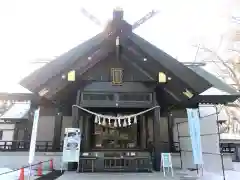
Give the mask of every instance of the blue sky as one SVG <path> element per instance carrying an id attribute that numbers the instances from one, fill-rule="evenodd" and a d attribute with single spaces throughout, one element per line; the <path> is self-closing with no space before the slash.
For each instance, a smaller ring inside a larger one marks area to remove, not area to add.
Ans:
<path id="1" fill-rule="evenodd" d="M 131 24 L 153 9 L 158 9 L 160 13 L 143 25 L 138 28 L 135 32 L 168 53 L 182 61 L 192 61 L 195 55 L 196 49 L 192 47 L 192 44 L 203 43 L 207 43 L 214 47 L 217 43 L 220 35 L 228 30 L 230 14 L 236 11 L 234 4 L 236 0 L 158 0 L 138 1 L 120 0 L 122 1 L 66 0 L 0 0 L 0 66 L 0 91 L 6 91 L 10 92 L 21 91 L 23 90 L 17 86 L 17 82 L 36 68 L 28 62 L 38 59 L 47 59 L 61 54 L 98 33 L 103 29 L 96 25 L 81 14 L 80 8 L 83 7 L 96 16 L 105 24 L 112 16 L 112 11 L 114 7 L 121 6 L 125 12 L 124 17 Z"/>

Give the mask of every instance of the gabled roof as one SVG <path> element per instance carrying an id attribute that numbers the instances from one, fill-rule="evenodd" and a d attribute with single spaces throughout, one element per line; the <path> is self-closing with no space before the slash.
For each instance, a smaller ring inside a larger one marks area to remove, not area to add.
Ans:
<path id="1" fill-rule="evenodd" d="M 211 87 L 211 83 L 205 79 L 202 78 L 197 74 L 177 60 L 166 53 L 152 44 L 145 40 L 139 36 L 133 33 L 129 38 L 135 45 L 135 46 L 139 47 L 142 52 L 144 52 L 150 57 L 156 61 L 155 63 L 157 63 L 161 64 L 164 68 L 165 69 L 173 73 L 174 76 L 179 78 L 186 84 L 193 89 L 196 93 L 200 93 Z"/>
<path id="2" fill-rule="evenodd" d="M 20 82 L 21 85 L 35 93 L 38 93 L 42 90 L 46 90 L 47 93 L 43 96 L 51 100 L 57 93 L 61 91 L 72 83 L 62 78 L 62 74 L 66 74 L 72 69 L 76 70 L 78 78 L 89 69 L 102 60 L 105 59 L 108 54 L 116 51 L 116 37 L 120 37 L 120 44 L 123 54 L 129 57 L 129 61 L 133 61 L 139 65 L 144 70 L 152 76 L 156 80 L 159 72 L 164 72 L 173 79 L 163 88 L 166 92 L 180 101 L 187 98 L 183 94 L 182 92 L 187 89 L 191 91 L 195 95 L 199 94 L 212 86 L 210 82 L 207 80 L 195 73 L 172 57 L 143 39 L 128 29 L 130 25 L 123 20 L 119 21 L 112 20 L 111 25 L 112 29 L 109 29 L 109 33 L 103 32 L 84 43 L 74 48 L 31 74 Z M 148 58 L 147 62 L 142 61 L 144 57 Z M 91 56 L 91 60 L 87 59 Z"/>
<path id="3" fill-rule="evenodd" d="M 67 68 L 73 64 L 77 61 L 84 60 L 86 60 L 85 56 L 87 57 L 92 55 L 93 52 L 100 48 L 101 43 L 103 42 L 105 38 L 103 33 L 101 33 L 81 44 L 77 46 L 65 53 L 58 57 L 54 60 L 46 64 L 46 65 L 35 71 L 21 81 L 20 84 L 24 87 L 33 92 L 36 92 L 36 89 L 40 86 L 45 84 L 48 80 L 57 75 L 65 72 Z"/>
<path id="4" fill-rule="evenodd" d="M 200 67 L 194 66 L 188 67 L 191 69 L 195 72 L 200 76 L 207 80 L 208 81 L 213 85 L 213 87 L 224 92 L 231 94 L 236 94 L 237 92 L 236 90 L 224 82 L 223 81 L 212 74 Z"/>

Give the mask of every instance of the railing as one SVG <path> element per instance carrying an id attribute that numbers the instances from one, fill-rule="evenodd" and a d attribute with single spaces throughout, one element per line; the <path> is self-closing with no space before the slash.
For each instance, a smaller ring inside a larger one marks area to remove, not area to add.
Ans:
<path id="1" fill-rule="evenodd" d="M 80 159 L 78 172 L 104 172 L 108 171 L 113 172 L 113 171 L 122 172 L 151 172 L 152 170 L 152 164 L 151 157 L 84 157 L 80 158 Z"/>
<path id="2" fill-rule="evenodd" d="M 0 151 L 29 151 L 30 143 L 30 141 L 0 141 Z M 63 143 L 60 144 L 60 145 L 61 146 L 56 149 L 53 148 L 53 142 L 51 141 L 36 141 L 36 152 L 51 152 L 62 151 L 62 145 Z"/>
<path id="3" fill-rule="evenodd" d="M 21 151 L 29 151 L 30 143 L 30 141 L 21 141 L 18 140 L 14 141 L 0 141 L 0 151 Z M 62 152 L 63 144 L 63 142 L 61 142 L 60 146 L 56 148 L 53 147 L 53 142 L 51 141 L 36 141 L 36 152 Z M 170 146 L 169 147 L 169 142 L 161 142 L 162 149 L 165 151 L 179 152 L 180 150 L 179 146 L 179 142 L 174 142 L 171 150 L 169 150 Z"/>
<path id="4" fill-rule="evenodd" d="M 223 153 L 235 153 L 236 149 L 236 146 L 232 143 L 222 143 L 220 148 L 220 152 Z"/>

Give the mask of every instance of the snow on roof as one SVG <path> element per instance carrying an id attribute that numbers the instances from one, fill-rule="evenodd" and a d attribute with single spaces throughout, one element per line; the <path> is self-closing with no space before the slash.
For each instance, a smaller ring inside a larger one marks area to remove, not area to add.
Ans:
<path id="1" fill-rule="evenodd" d="M 18 102 L 20 103 L 16 103 L 12 105 L 13 106 L 9 108 L 0 118 L 1 119 L 20 119 L 27 118 L 27 115 L 30 108 L 30 102 Z"/>
<path id="2" fill-rule="evenodd" d="M 226 140 L 240 140 L 240 134 L 227 133 L 223 133 L 220 135 L 221 139 Z"/>
<path id="3" fill-rule="evenodd" d="M 208 89 L 200 94 L 201 95 L 229 95 L 231 94 L 225 91 L 220 90 L 214 87 L 212 87 Z"/>

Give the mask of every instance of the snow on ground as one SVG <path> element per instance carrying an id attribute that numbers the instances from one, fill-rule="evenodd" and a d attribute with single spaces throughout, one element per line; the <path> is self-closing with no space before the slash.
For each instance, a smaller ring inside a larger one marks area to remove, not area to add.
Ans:
<path id="1" fill-rule="evenodd" d="M 240 163 L 234 163 L 234 170 L 232 171 L 225 171 L 225 174 L 226 180 L 235 180 L 239 179 L 240 175 Z M 223 178 L 222 173 L 217 174 L 204 171 L 203 174 L 203 176 L 198 179 L 200 180 L 223 180 Z M 20 170 L 17 171 L 13 172 L 4 175 L 0 175 L 0 180 L 19 180 Z M 182 173 L 180 173 L 177 171 L 176 170 L 174 180 L 179 180 L 181 175 L 178 174 L 187 174 L 190 176 L 195 176 L 193 172 L 185 171 L 179 171 Z M 151 174 L 147 174 L 148 178 L 149 179 L 153 179 L 155 180 L 155 177 L 157 178 L 156 179 L 161 180 L 161 177 L 164 179 L 166 179 L 162 176 L 163 174 L 162 173 L 156 173 Z M 1 173 L 12 171 L 12 169 L 8 168 L 0 168 L 0 174 L 3 174 Z M 92 179 L 99 179 L 99 176 L 95 176 L 95 178 L 93 177 L 84 177 L 82 178 L 87 180 Z M 142 173 L 139 173 L 134 175 L 141 179 L 143 175 Z M 74 173 L 72 173 L 73 177 L 78 176 L 80 176 L 80 178 L 82 174 Z M 28 169 L 24 169 L 25 174 L 25 178 L 28 174 Z M 130 176 L 130 174 L 128 173 L 126 173 L 126 177 Z M 106 177 L 110 176 L 108 175 L 110 174 L 106 173 Z M 38 177 L 35 177 L 37 176 L 33 177 L 30 179 L 34 179 Z M 131 177 L 130 179 L 135 179 Z M 64 174 L 67 175 L 68 175 L 68 173 Z M 153 176 L 155 175 L 153 174 L 157 175 L 158 176 Z M 115 175 L 114 180 L 116 177 Z M 123 175 L 123 173 L 120 174 Z M 160 174 L 162 175 L 160 176 L 159 176 Z M 62 177 L 63 179 L 65 178 L 63 177 Z M 105 174 L 100 174 L 103 175 Z"/>
<path id="2" fill-rule="evenodd" d="M 20 170 L 14 171 L 12 169 L 8 168 L 0 168 L 0 180 L 18 180 L 20 175 Z M 33 170 L 31 174 L 32 174 L 31 178 L 29 179 L 32 180 L 38 178 L 38 176 L 36 176 L 36 171 Z M 28 174 L 29 170 L 30 169 L 26 168 L 25 167 L 24 172 L 25 179 L 27 179 Z M 44 171 L 42 172 L 43 174 L 50 173 L 48 171 Z M 9 172 L 11 173 L 6 173 Z M 2 174 L 5 173 L 7 174 Z M 12 171 L 14 172 L 11 172 Z"/>
<path id="3" fill-rule="evenodd" d="M 222 174 L 220 174 L 222 175 L 213 173 L 205 172 L 204 173 L 203 177 L 200 178 L 200 180 L 223 180 L 223 178 Z M 240 176 L 240 172 L 234 171 L 225 171 L 225 179 L 228 180 L 235 180 L 239 179 Z"/>
<path id="4" fill-rule="evenodd" d="M 70 172 L 66 172 L 61 176 L 57 179 L 60 180 L 78 179 L 85 180 L 107 180 L 105 179 L 112 180 L 120 180 L 124 179 L 131 180 L 181 180 L 185 179 L 208 180 L 223 180 L 223 176 L 219 174 L 210 173 L 208 172 L 204 172 L 204 176 L 197 178 L 196 173 L 197 172 L 184 171 L 180 171 L 176 170 L 175 174 L 174 172 L 174 177 L 171 177 L 171 174 L 168 174 L 165 178 L 162 172 L 146 173 L 106 173 L 82 173 Z M 238 180 L 240 176 L 240 172 L 232 171 L 226 171 L 226 180 Z"/>
<path id="5" fill-rule="evenodd" d="M 227 180 L 235 180 L 239 179 L 240 175 L 240 165 L 239 161 L 238 163 L 233 162 L 234 170 L 225 170 L 225 178 Z M 199 178 L 201 180 L 223 180 L 224 178 L 223 179 L 223 174 L 222 172 L 218 173 L 213 173 L 205 171 L 204 170 L 203 174 L 204 175 Z M 186 174 L 190 174 L 191 175 L 195 173 L 191 172 L 185 172 Z"/>
<path id="6" fill-rule="evenodd" d="M 9 168 L 0 168 L 0 174 L 2 174 L 3 174 L 3 175 L 0 175 L 0 179 L 3 180 L 17 180 L 19 177 L 20 171 L 18 171 L 20 170 L 16 171 L 9 173 L 8 173 L 5 172 L 9 172 L 13 170 Z M 7 173 L 6 174 L 4 174 L 2 173 Z"/>

